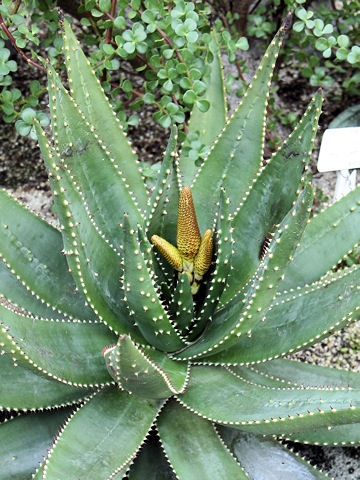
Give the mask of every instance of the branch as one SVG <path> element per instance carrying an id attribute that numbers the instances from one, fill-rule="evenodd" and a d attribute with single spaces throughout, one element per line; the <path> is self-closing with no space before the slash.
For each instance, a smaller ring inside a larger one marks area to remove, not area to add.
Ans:
<path id="1" fill-rule="evenodd" d="M 235 64 L 238 74 L 239 78 L 240 78 L 246 88 L 248 86 L 245 77 L 243 75 L 242 70 L 240 64 L 238 60 L 237 61 L 236 59 Z"/>
<path id="2" fill-rule="evenodd" d="M 254 12 L 258 7 L 261 1 L 262 0 L 257 0 L 256 2 L 251 8 L 249 12 L 249 14 L 253 14 Z"/>
<path id="3" fill-rule="evenodd" d="M 0 26 L 6 35 L 13 46 L 24 60 L 29 64 L 35 67 L 45 73 L 46 73 L 46 69 L 41 65 L 29 58 L 16 44 L 16 40 L 8 29 L 5 23 L 1 14 L 0 15 Z"/>
<path id="4" fill-rule="evenodd" d="M 18 12 L 21 2 L 21 0 L 17 0 L 13 10 L 13 14 L 16 14 Z"/>
<path id="5" fill-rule="evenodd" d="M 106 36 L 104 42 L 108 44 L 112 43 L 111 42 L 112 38 L 113 27 L 112 26 L 107 29 Z M 113 20 L 115 16 L 116 6 L 116 0 L 111 0 L 111 6 L 110 10 L 109 17 Z"/>
<path id="6" fill-rule="evenodd" d="M 111 44 L 112 41 L 113 27 L 111 26 L 107 29 L 106 34 L 104 41 L 105 44 Z M 111 0 L 111 4 L 109 16 L 113 18 L 114 18 L 116 9 L 116 0 Z M 102 76 L 101 80 L 103 83 L 106 79 L 106 70 L 104 70 Z"/>

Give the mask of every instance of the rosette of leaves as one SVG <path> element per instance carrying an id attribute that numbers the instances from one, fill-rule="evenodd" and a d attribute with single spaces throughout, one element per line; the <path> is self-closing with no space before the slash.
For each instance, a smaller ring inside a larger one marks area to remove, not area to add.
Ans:
<path id="1" fill-rule="evenodd" d="M 202 139 L 215 137 L 199 169 L 186 156 L 177 154 L 176 132 L 172 132 L 155 189 L 148 197 L 132 148 L 68 25 L 64 24 L 64 43 L 70 93 L 63 86 L 55 71 L 49 67 L 49 92 L 53 139 L 50 143 L 37 122 L 36 131 L 49 175 L 60 225 L 57 230 L 4 193 L 0 192 L 1 312 L 1 409 L 21 413 L 0 425 L 1 478 L 25 479 L 33 472 L 35 480 L 84 479 L 191 479 L 301 478 L 320 479 L 326 476 L 284 448 L 277 439 L 285 438 L 312 444 L 354 444 L 360 441 L 360 379 L 357 373 L 301 363 L 284 357 L 318 341 L 359 316 L 359 266 L 336 271 L 331 269 L 359 239 L 360 192 L 359 188 L 308 222 L 313 192 L 305 174 L 321 108 L 321 92 L 317 92 L 293 133 L 267 162 L 262 159 L 267 99 L 273 69 L 284 32 L 283 26 L 270 45 L 242 101 L 231 118 L 226 120 L 220 73 L 211 86 L 216 108 L 202 117 L 195 110 L 191 123 Z M 225 122 L 218 136 L 219 123 Z"/>

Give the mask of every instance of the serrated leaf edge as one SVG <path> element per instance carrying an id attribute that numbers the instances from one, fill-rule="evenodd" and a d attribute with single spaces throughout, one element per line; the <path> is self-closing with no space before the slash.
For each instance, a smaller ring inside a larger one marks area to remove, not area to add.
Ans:
<path id="1" fill-rule="evenodd" d="M 342 387 L 344 388 L 333 387 L 326 385 L 316 385 L 318 386 L 310 385 L 303 385 L 291 384 L 288 386 L 281 387 L 265 385 L 256 382 L 250 381 L 243 377 L 241 373 L 237 373 L 231 370 L 230 366 L 225 366 L 224 368 L 237 378 L 243 382 L 263 389 L 270 390 L 310 390 L 333 391 L 346 390 L 351 391 L 355 389 L 348 387 L 349 388 Z M 271 378 L 270 375 L 266 377 Z"/>
<path id="2" fill-rule="evenodd" d="M 83 384 L 69 381 L 54 374 L 40 366 L 29 357 L 23 349 L 14 339 L 14 337 L 10 334 L 11 330 L 4 322 L 0 321 L 0 332 L 4 336 L 6 341 L 11 345 L 9 352 L 12 356 L 15 366 L 17 363 L 17 359 L 15 353 L 21 358 L 25 360 L 32 367 L 54 380 L 67 385 L 82 388 L 97 388 L 112 385 L 114 382 L 109 382 L 97 384 Z M 6 309 L 24 318 L 24 319 L 37 320 L 58 323 L 78 323 L 99 324 L 103 322 L 93 321 L 64 321 L 50 320 L 43 318 L 36 318 L 30 315 L 24 315 L 19 313 L 7 306 L 1 305 Z M 6 344 L 2 341 L 0 343 L 0 347 L 5 348 Z"/>
<path id="3" fill-rule="evenodd" d="M 258 72 L 262 71 L 262 65 L 259 66 L 251 82 L 248 86 L 240 102 L 236 108 L 231 116 L 226 120 L 224 128 L 220 132 L 215 140 L 210 147 L 209 151 L 199 168 L 194 176 L 191 186 L 193 188 L 200 173 L 214 147 L 219 141 L 223 134 L 227 126 L 232 120 L 235 116 L 247 97 L 249 93 L 253 87 L 253 85 L 257 78 Z M 269 82 L 268 82 L 266 98 L 264 106 L 264 112 L 262 124 L 262 140 L 261 151 L 259 160 L 259 164 L 263 157 L 265 136 L 266 121 L 266 109 L 268 104 L 269 98 L 269 91 L 274 68 L 279 54 L 278 51 L 275 55 L 274 63 L 273 64 Z M 278 49 L 280 49 L 283 42 L 282 38 L 285 32 L 285 27 L 286 26 L 282 25 L 279 31 L 277 36 L 273 39 L 268 48 L 276 46 L 274 45 L 278 43 Z M 266 52 L 263 58 L 264 59 L 269 57 L 269 54 Z"/>
<path id="4" fill-rule="evenodd" d="M 145 180 L 140 166 L 141 162 L 137 159 L 137 155 L 135 151 L 132 146 L 131 142 L 128 140 L 127 135 L 116 113 L 112 107 L 110 102 L 99 80 L 94 72 L 92 67 L 87 57 L 85 57 L 85 60 L 93 77 L 96 81 L 105 98 L 109 109 L 112 113 L 115 119 L 119 129 L 124 136 L 134 156 L 136 165 L 143 181 L 145 185 Z M 74 91 L 72 85 L 72 80 L 71 73 L 72 69 L 70 65 L 69 49 L 69 45 L 67 40 L 67 36 L 65 33 L 65 29 L 63 29 L 64 44 L 65 56 L 66 67 L 68 72 L 68 76 L 70 91 L 70 98 L 72 99 L 78 110 L 82 115 L 85 120 L 85 117 L 80 108 L 74 101 Z M 130 195 L 138 209 L 141 215 L 142 213 L 139 204 L 134 192 L 129 189 Z M 99 144 L 107 154 L 111 154 L 110 150 L 98 136 L 101 141 Z M 119 166 L 115 159 L 110 159 L 114 164 L 114 166 L 118 171 L 119 174 L 124 175 Z M 125 175 L 122 179 L 127 181 Z M 91 124 L 87 121 L 88 126 Z"/>

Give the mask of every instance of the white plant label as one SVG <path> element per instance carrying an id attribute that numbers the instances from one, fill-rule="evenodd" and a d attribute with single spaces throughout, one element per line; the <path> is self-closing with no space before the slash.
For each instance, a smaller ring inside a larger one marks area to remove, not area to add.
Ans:
<path id="1" fill-rule="evenodd" d="M 324 132 L 319 155 L 317 167 L 319 172 L 324 172 L 355 169 L 360 167 L 360 127 L 347 127 L 345 128 L 338 128 L 328 129 Z"/>

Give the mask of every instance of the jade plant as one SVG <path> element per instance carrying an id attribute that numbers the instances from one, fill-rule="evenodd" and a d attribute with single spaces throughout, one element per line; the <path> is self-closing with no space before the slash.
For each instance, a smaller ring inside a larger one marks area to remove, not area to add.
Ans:
<path id="1" fill-rule="evenodd" d="M 322 93 L 317 91 L 296 129 L 270 159 L 263 159 L 266 108 L 272 73 L 285 30 L 284 25 L 271 43 L 243 99 L 231 118 L 227 118 L 219 54 L 214 56 L 207 94 L 213 101 L 208 112 L 193 111 L 189 127 L 209 149 L 199 166 L 192 161 L 186 143 L 178 154 L 176 130 L 172 130 L 155 189 L 148 193 L 135 155 L 68 23 L 62 24 L 69 92 L 54 69 L 48 66 L 52 142 L 35 120 L 35 127 L 43 157 L 47 167 L 59 223 L 57 229 L 19 204 L 4 191 L 0 191 L 0 278 L 1 308 L 0 406 L 11 414 L 0 426 L 1 479 L 71 480 L 150 479 L 268 479 L 275 478 L 320 479 L 327 477 L 284 446 L 282 439 L 320 445 L 351 445 L 360 442 L 360 378 L 357 373 L 290 360 L 288 355 L 318 341 L 360 316 L 360 267 L 340 269 L 337 264 L 360 238 L 360 188 L 310 220 L 312 190 L 307 167 L 321 109 Z"/>

